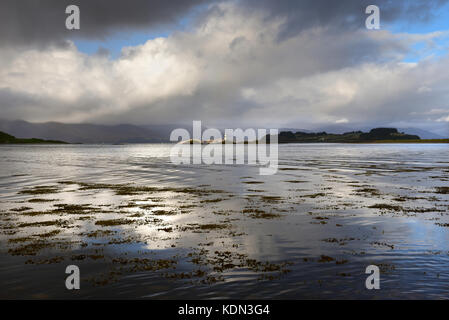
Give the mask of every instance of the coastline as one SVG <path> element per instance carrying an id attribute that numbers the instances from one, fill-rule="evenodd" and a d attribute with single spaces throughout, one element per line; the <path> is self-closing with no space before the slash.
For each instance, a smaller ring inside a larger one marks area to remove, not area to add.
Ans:
<path id="1" fill-rule="evenodd" d="M 422 139 L 420 140 L 379 140 L 373 141 L 359 142 L 355 142 L 353 143 L 360 144 L 449 144 L 449 139 Z"/>
<path id="2" fill-rule="evenodd" d="M 385 140 L 363 141 L 331 142 L 330 141 L 320 142 L 315 141 L 313 142 L 302 142 L 298 141 L 292 142 L 281 142 L 278 144 L 449 144 L 449 139 L 423 139 L 421 140 Z"/>

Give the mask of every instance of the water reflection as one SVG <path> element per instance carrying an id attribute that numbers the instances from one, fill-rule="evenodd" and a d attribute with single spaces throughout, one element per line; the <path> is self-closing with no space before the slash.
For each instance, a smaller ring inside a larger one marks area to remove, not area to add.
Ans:
<path id="1" fill-rule="evenodd" d="M 444 188 L 448 187 L 449 158 L 446 145 L 280 145 L 278 174 L 261 177 L 257 166 L 237 165 L 174 165 L 169 162 L 170 145 L 78 146 L 2 146 L 0 156 L 0 242 L 0 284 L 4 297 L 68 297 L 53 278 L 68 264 L 79 264 L 85 277 L 79 297 L 232 298 L 446 298 L 448 293 L 448 218 L 449 198 Z M 368 264 L 380 265 L 382 273 L 382 290 L 374 293 L 364 289 L 365 269 Z"/>

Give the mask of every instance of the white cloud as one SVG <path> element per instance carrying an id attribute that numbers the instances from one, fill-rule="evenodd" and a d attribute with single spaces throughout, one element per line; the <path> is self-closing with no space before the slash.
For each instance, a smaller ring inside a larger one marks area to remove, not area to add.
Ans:
<path id="1" fill-rule="evenodd" d="M 449 57 L 431 58 L 415 63 L 401 63 L 414 41 L 430 41 L 441 33 L 422 35 L 394 35 L 388 32 L 349 31 L 336 34 L 325 27 L 314 27 L 280 42 L 277 35 L 284 21 L 280 19 L 265 19 L 262 12 L 242 13 L 232 4 L 219 4 L 195 29 L 148 41 L 143 45 L 124 48 L 120 58 L 112 60 L 100 55 L 89 56 L 79 52 L 75 45 L 12 53 L 9 48 L 0 50 L 0 100 L 3 117 L 18 118 L 34 121 L 95 122 L 174 123 L 197 119 L 217 124 L 279 126 L 306 123 L 386 123 L 404 121 L 417 122 L 442 121 L 441 113 L 429 114 L 429 121 L 421 116 L 430 110 L 449 111 L 449 74 L 440 71 L 449 69 Z"/>

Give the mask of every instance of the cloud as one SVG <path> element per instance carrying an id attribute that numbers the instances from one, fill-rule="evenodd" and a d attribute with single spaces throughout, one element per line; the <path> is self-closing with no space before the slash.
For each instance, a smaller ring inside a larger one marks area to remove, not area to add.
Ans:
<path id="1" fill-rule="evenodd" d="M 124 49 L 122 57 L 114 62 L 101 55 L 90 56 L 80 53 L 73 45 L 68 48 L 54 47 L 48 50 L 29 50 L 22 53 L 4 65 L 0 73 L 0 89 L 3 94 L 1 100 L 3 117 L 17 117 L 42 120 L 47 119 L 71 121 L 85 121 L 108 114 L 114 115 L 129 111 L 139 104 L 150 104 L 159 99 L 163 99 L 173 95 L 191 94 L 195 81 L 195 70 L 179 55 L 175 57 L 169 51 L 167 42 L 163 39 L 156 39 L 143 46 Z"/>
<path id="2" fill-rule="evenodd" d="M 194 120 L 202 120 L 207 124 L 219 126 L 301 127 L 331 123 L 346 124 L 382 125 L 405 122 L 421 125 L 435 124 L 445 113 L 423 114 L 431 110 L 449 110 L 449 74 L 440 71 L 449 69 L 449 56 L 433 57 L 413 63 L 402 63 L 404 57 L 411 52 L 414 43 L 425 40 L 429 45 L 441 33 L 431 33 L 419 35 L 393 34 L 387 31 L 371 31 L 357 29 L 335 32 L 326 25 L 314 25 L 279 41 L 279 36 L 290 18 L 284 15 L 267 16 L 267 10 L 258 10 L 248 13 L 235 2 L 210 5 L 207 15 L 198 20 L 194 28 L 151 40 L 142 45 L 124 48 L 120 57 L 114 60 L 109 59 L 107 54 L 86 55 L 82 53 L 69 41 L 65 46 L 51 45 L 44 48 L 28 48 L 24 50 L 0 47 L 0 105 L 3 117 L 39 121 L 149 124 L 154 123 L 188 123 Z"/>
<path id="3" fill-rule="evenodd" d="M 374 2 L 370 0 L 340 0 L 336 1 L 314 0 L 278 0 L 274 1 L 270 0 L 240 0 L 244 8 L 249 12 L 256 10 L 267 12 L 267 19 L 274 19 L 283 18 L 284 21 L 279 31 L 279 40 L 290 38 L 305 30 L 316 27 L 326 27 L 335 32 L 339 32 L 364 28 L 367 15 L 364 13 L 367 6 L 374 4 L 380 8 L 381 12 L 381 21 L 383 25 L 398 21 L 415 24 L 427 22 L 434 18 L 437 10 L 449 2 L 446 0 L 397 0 L 393 1 L 387 0 L 378 0 Z"/>
<path id="4" fill-rule="evenodd" d="M 208 8 L 202 16 L 206 19 L 211 15 L 219 14 L 222 9 L 222 1 L 212 0 L 131 0 L 127 1 L 119 0 L 1 0 L 0 5 L 0 46 L 23 45 L 45 46 L 49 44 L 64 45 L 69 39 L 102 39 L 117 32 L 129 32 L 177 23 L 195 8 Z M 279 40 L 286 39 L 311 28 L 327 28 L 331 31 L 338 32 L 364 28 L 366 16 L 365 9 L 373 1 L 363 0 L 341 0 L 337 1 L 319 0 L 231 0 L 245 15 L 251 15 L 256 11 L 263 14 L 265 21 L 282 20 L 277 36 Z M 381 9 L 382 24 L 386 24 L 399 20 L 412 23 L 426 22 L 433 18 L 436 10 L 449 2 L 449 0 L 394 0 L 377 0 L 376 3 Z M 81 30 L 70 31 L 65 28 L 66 13 L 64 8 L 73 4 L 79 6 L 81 13 Z M 216 5 L 205 6 L 212 3 Z"/>
<path id="5" fill-rule="evenodd" d="M 118 0 L 60 0 L 56 1 L 50 0 L 1 0 L 0 5 L 0 46 L 21 45 L 35 45 L 44 46 L 48 44 L 64 44 L 66 40 L 72 37 L 94 39 L 99 39 L 118 31 L 125 31 L 140 30 L 164 24 L 174 23 L 191 9 L 207 1 L 205 0 L 130 0 L 126 1 Z M 76 4 L 80 8 L 81 24 L 80 30 L 74 31 L 66 30 L 65 21 L 68 16 L 65 12 L 66 6 Z"/>

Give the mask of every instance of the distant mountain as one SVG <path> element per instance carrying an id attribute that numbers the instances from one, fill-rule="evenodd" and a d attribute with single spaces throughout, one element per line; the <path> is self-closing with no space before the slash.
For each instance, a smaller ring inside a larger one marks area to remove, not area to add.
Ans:
<path id="1" fill-rule="evenodd" d="M 449 137 L 442 136 L 425 130 L 424 130 L 416 128 L 398 128 L 399 131 L 408 134 L 417 135 L 421 137 L 423 139 L 445 139 Z"/>
<path id="2" fill-rule="evenodd" d="M 286 128 L 281 128 L 277 131 L 282 132 L 294 132 L 292 133 L 300 132 L 311 133 L 314 131 L 305 129 Z M 317 131 L 321 131 L 323 130 L 319 130 Z"/>
<path id="3" fill-rule="evenodd" d="M 0 144 L 65 144 L 65 142 L 61 141 L 50 140 L 34 139 L 36 138 L 28 139 L 19 139 L 13 136 L 6 133 L 0 131 Z"/>
<path id="4" fill-rule="evenodd" d="M 359 130 L 369 130 L 369 128 L 349 127 L 336 124 L 338 125 L 330 125 L 322 127 L 317 128 L 312 131 L 315 132 L 323 132 L 337 134 L 342 134 L 348 132 Z"/>
<path id="5" fill-rule="evenodd" d="M 115 125 L 76 124 L 67 124 L 55 122 L 39 123 L 35 123 L 19 120 L 14 121 L 0 120 L 0 130 L 7 132 L 19 138 L 35 138 L 51 140 L 61 140 L 73 143 L 146 143 L 165 142 L 169 141 L 169 135 L 173 127 L 156 125 L 156 126 Z"/>
<path id="6" fill-rule="evenodd" d="M 55 122 L 35 123 L 20 120 L 12 121 L 0 119 L 0 131 L 6 132 L 18 138 L 30 139 L 34 138 L 48 140 L 59 140 L 66 141 L 70 143 L 101 144 L 140 143 L 152 143 L 169 142 L 170 134 L 174 128 L 183 127 L 190 132 L 192 127 L 175 125 L 141 125 L 143 126 L 125 124 L 117 125 L 75 124 L 67 124 Z M 322 132 L 329 134 L 341 134 L 357 130 L 362 131 L 369 131 L 369 128 L 351 128 L 341 125 L 329 125 L 331 126 L 322 127 L 313 131 L 304 129 L 282 128 L 278 132 L 301 132 L 305 133 Z M 407 134 L 420 136 L 423 139 L 440 139 L 445 137 L 423 130 L 412 128 L 398 129 L 399 132 L 403 132 Z"/>

